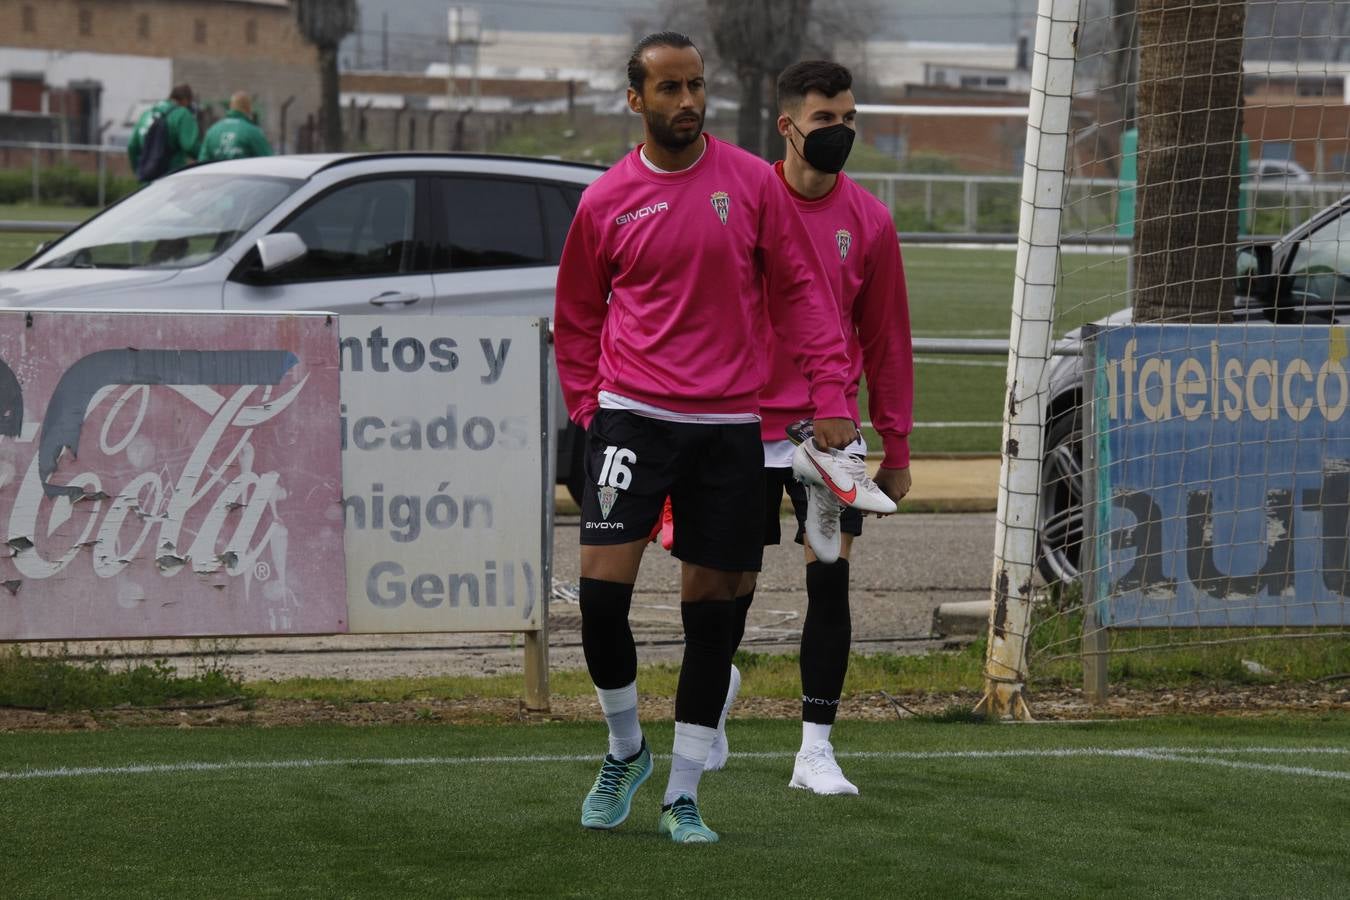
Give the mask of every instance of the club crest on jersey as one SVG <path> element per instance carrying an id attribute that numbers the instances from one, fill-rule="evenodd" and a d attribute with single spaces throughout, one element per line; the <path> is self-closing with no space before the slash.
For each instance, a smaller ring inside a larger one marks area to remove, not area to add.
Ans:
<path id="1" fill-rule="evenodd" d="M 602 516 L 606 521 L 618 496 L 618 489 L 612 486 L 607 485 L 599 488 L 599 500 Z"/>
<path id="2" fill-rule="evenodd" d="M 724 191 L 717 191 L 711 194 L 710 201 L 722 224 L 726 225 L 729 216 L 730 202 L 729 194 Z"/>
<path id="3" fill-rule="evenodd" d="M 835 234 L 839 254 L 842 262 L 844 259 L 845 261 L 851 247 L 852 239 L 851 233 L 845 229 L 838 229 Z"/>

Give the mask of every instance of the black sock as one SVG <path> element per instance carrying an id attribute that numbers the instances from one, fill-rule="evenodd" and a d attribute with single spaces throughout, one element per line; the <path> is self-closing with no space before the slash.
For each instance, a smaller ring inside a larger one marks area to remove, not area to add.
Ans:
<path id="1" fill-rule="evenodd" d="M 816 560 L 808 564 L 806 577 L 808 604 L 801 640 L 800 665 L 803 690 L 803 721 L 832 726 L 835 719 L 847 669 L 851 635 L 851 624 L 848 599 L 849 576 L 848 560 L 841 559 L 830 565 Z"/>
<path id="2" fill-rule="evenodd" d="M 736 613 L 733 628 L 733 636 L 732 651 L 733 655 L 738 650 L 744 635 L 748 613 L 754 597 L 754 588 L 750 592 L 735 599 Z"/>
<path id="3" fill-rule="evenodd" d="M 582 645 L 590 676 L 597 687 L 604 689 L 621 688 L 636 681 L 637 668 L 636 647 L 628 621 L 633 585 L 581 577 L 580 582 L 580 607 L 582 622 Z"/>
<path id="4" fill-rule="evenodd" d="M 713 728 L 717 726 L 730 682 L 731 646 L 735 607 L 730 599 L 680 603 L 685 633 L 685 647 L 675 703 L 675 721 Z"/>

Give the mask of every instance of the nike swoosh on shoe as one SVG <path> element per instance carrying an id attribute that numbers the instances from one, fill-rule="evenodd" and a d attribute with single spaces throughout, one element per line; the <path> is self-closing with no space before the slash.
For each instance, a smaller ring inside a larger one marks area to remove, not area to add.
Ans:
<path id="1" fill-rule="evenodd" d="M 856 484 L 846 492 L 840 489 L 831 478 L 828 472 L 813 459 L 808 457 L 821 476 L 824 482 L 836 496 L 840 498 L 845 504 L 851 505 L 857 498 L 857 489 Z"/>

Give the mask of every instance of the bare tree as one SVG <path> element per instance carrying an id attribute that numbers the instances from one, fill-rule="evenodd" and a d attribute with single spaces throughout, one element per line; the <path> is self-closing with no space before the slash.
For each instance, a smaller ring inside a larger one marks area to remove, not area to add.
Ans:
<path id="1" fill-rule="evenodd" d="M 737 144 L 755 154 L 767 155 L 763 123 L 766 104 L 765 91 L 768 79 L 800 57 L 812 0 L 708 0 L 707 5 L 710 28 L 717 51 L 723 62 L 734 68 L 739 84 L 739 108 L 737 124 Z"/>
<path id="2" fill-rule="evenodd" d="M 866 81 L 864 42 L 873 35 L 882 10 L 878 0 L 709 0 L 704 6 L 683 0 L 663 0 L 649 13 L 632 15 L 627 20 L 635 40 L 653 31 L 672 30 L 689 35 L 705 56 L 710 94 L 735 94 L 739 99 L 737 143 L 771 159 L 781 157 L 782 149 L 771 129 L 764 124 L 773 120 L 773 85 L 780 70 L 797 61 L 810 58 L 832 59 L 854 69 L 855 90 Z M 724 49 L 716 31 L 718 24 L 727 21 L 715 14 L 722 10 L 732 11 L 739 30 L 737 39 Z M 750 84 L 746 75 L 746 62 L 728 54 L 742 52 L 749 40 L 759 73 Z M 758 107 L 752 111 L 747 108 L 746 91 L 758 97 Z M 742 136 L 752 121 L 759 136 L 758 141 Z M 766 10 L 774 17 L 751 21 L 757 10 Z M 755 42 L 769 45 L 785 41 L 785 45 L 763 51 Z M 791 17 L 790 27 L 782 30 L 773 24 Z"/>
<path id="3" fill-rule="evenodd" d="M 306 41 L 316 47 L 318 54 L 321 94 L 320 114 L 324 149 L 329 152 L 342 151 L 343 139 L 339 93 L 338 48 L 342 40 L 356 29 L 358 22 L 357 0 L 292 0 L 298 28 Z"/>
<path id="4" fill-rule="evenodd" d="M 1242 125 L 1242 61 L 1245 0 L 1139 0 L 1137 13 L 1140 41 L 1138 100 L 1139 141 L 1133 308 L 1136 321 L 1223 321 L 1231 316 L 1234 287 L 1229 262 L 1239 223 L 1239 143 Z"/>

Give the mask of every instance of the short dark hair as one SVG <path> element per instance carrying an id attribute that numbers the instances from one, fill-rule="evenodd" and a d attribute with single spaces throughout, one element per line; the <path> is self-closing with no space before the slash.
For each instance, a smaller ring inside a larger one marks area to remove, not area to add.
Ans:
<path id="1" fill-rule="evenodd" d="M 647 74 L 645 65 L 642 60 L 643 53 L 649 48 L 659 46 L 677 48 L 691 47 L 701 53 L 688 35 L 672 31 L 665 31 L 648 34 L 635 45 L 627 65 L 628 85 L 641 94 Z"/>
<path id="2" fill-rule="evenodd" d="M 190 104 L 193 99 L 193 92 L 189 84 L 184 83 L 173 87 L 169 96 L 170 100 L 181 102 L 185 104 Z"/>
<path id="3" fill-rule="evenodd" d="M 848 69 L 834 62 L 822 60 L 809 60 L 796 63 L 786 68 L 777 79 L 777 101 L 780 110 L 789 105 L 797 106 L 811 90 L 817 91 L 831 99 L 843 91 L 851 89 L 852 77 Z"/>

